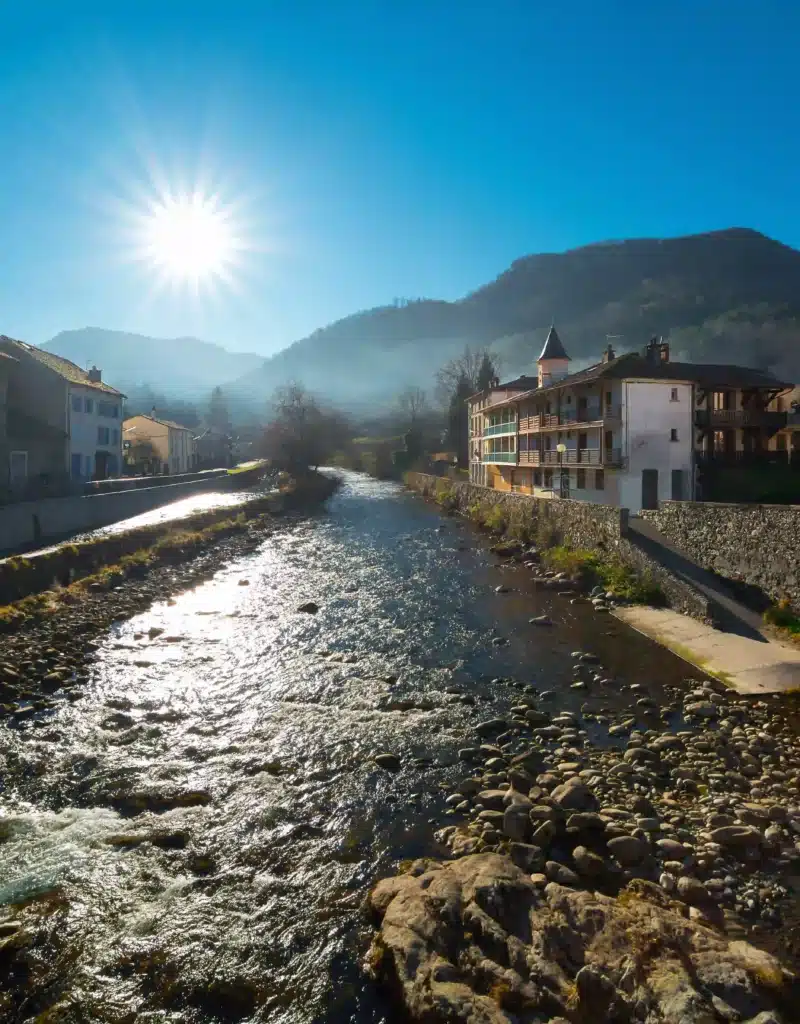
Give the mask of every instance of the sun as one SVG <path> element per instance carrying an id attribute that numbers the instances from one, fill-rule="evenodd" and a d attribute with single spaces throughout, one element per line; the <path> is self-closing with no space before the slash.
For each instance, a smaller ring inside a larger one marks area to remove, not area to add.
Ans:
<path id="1" fill-rule="evenodd" d="M 196 191 L 191 193 L 165 194 L 152 201 L 139 220 L 140 235 L 139 258 L 149 265 L 165 279 L 176 284 L 186 284 L 196 288 L 219 279 L 230 280 L 231 272 L 243 247 L 229 214 L 215 196 Z"/>

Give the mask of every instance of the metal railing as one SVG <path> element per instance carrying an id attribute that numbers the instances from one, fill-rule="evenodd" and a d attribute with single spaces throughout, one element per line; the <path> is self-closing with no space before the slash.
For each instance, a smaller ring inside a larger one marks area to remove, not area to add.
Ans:
<path id="1" fill-rule="evenodd" d="M 509 434 L 516 434 L 517 430 L 517 425 L 516 421 L 512 421 L 486 426 L 483 429 L 483 437 Z"/>
<path id="2" fill-rule="evenodd" d="M 496 452 L 494 453 L 483 453 L 482 462 L 487 463 L 517 463 L 517 452 Z"/>
<path id="3" fill-rule="evenodd" d="M 519 432 L 529 432 L 545 429 L 562 428 L 584 423 L 600 423 L 606 420 L 619 420 L 621 416 L 621 407 L 608 405 L 603 407 L 595 406 L 586 409 L 562 410 L 558 413 L 544 413 L 520 417 L 519 424 Z"/>

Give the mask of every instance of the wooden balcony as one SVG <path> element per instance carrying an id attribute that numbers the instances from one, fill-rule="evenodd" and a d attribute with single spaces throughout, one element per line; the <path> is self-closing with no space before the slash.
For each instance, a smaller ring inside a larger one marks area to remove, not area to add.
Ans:
<path id="1" fill-rule="evenodd" d="M 546 467 L 573 466 L 605 466 L 612 467 L 622 465 L 622 455 L 620 450 L 611 448 L 599 449 L 590 449 L 570 449 L 563 453 L 559 453 L 554 450 L 521 450 L 518 454 L 518 465 L 523 466 L 542 466 Z"/>
<path id="2" fill-rule="evenodd" d="M 779 430 L 787 424 L 787 413 L 756 409 L 726 410 L 695 410 L 695 422 L 698 427 L 709 429 L 761 428 L 773 433 Z"/>
<path id="3" fill-rule="evenodd" d="M 619 406 L 606 406 L 602 408 L 592 408 L 584 410 L 561 411 L 560 413 L 545 413 L 520 417 L 518 429 L 520 433 L 527 433 L 550 429 L 560 429 L 592 424 L 600 426 L 608 420 L 617 421 L 621 418 L 621 410 Z"/>

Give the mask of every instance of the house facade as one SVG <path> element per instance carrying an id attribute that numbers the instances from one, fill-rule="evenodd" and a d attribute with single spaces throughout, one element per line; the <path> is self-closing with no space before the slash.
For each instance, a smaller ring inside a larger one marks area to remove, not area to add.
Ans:
<path id="1" fill-rule="evenodd" d="M 493 386 L 469 399 L 470 479 L 477 484 L 549 498 L 569 498 L 629 508 L 632 512 L 654 507 L 663 499 L 692 500 L 701 497 L 704 475 L 710 466 L 766 457 L 773 439 L 786 423 L 786 414 L 771 410 L 771 405 L 792 386 L 757 370 L 733 366 L 712 366 L 671 362 L 668 344 L 653 339 L 643 352 L 616 356 L 610 345 L 598 363 L 574 374 L 569 372 L 570 359 L 555 329 L 551 328 L 538 362 L 538 374 L 533 387 L 525 377 Z"/>
<path id="2" fill-rule="evenodd" d="M 790 393 L 779 396 L 774 400 L 770 407 L 774 412 L 785 413 L 786 423 L 771 439 L 770 448 L 775 454 L 776 461 L 788 461 L 790 465 L 800 467 L 800 387 L 795 387 Z"/>
<path id="3" fill-rule="evenodd" d="M 70 361 L 20 341 L 0 336 L 0 354 L 4 357 L 7 395 L 6 428 L 9 466 L 2 465 L 8 484 L 18 491 L 24 481 L 55 487 L 57 483 L 63 487 L 71 480 L 102 479 L 119 475 L 122 464 L 121 422 L 123 394 L 102 381 L 101 372 L 96 368 L 86 371 Z"/>
<path id="4" fill-rule="evenodd" d="M 132 452 L 149 453 L 139 459 L 141 466 L 140 471 L 172 475 L 190 472 L 195 468 L 196 456 L 192 431 L 188 428 L 174 422 L 160 419 L 154 413 L 150 415 L 139 415 L 126 419 L 123 424 L 123 438 L 127 451 Z"/>

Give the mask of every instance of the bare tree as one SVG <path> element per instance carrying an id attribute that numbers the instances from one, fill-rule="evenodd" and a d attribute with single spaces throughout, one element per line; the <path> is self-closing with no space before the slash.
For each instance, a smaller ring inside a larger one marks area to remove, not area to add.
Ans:
<path id="1" fill-rule="evenodd" d="M 436 398 L 443 406 L 448 406 L 453 395 L 460 386 L 463 390 L 465 380 L 469 382 L 473 392 L 477 390 L 479 373 L 486 357 L 496 369 L 499 364 L 498 357 L 488 349 L 473 349 L 467 345 L 459 356 L 448 361 L 436 373 Z"/>
<path id="2" fill-rule="evenodd" d="M 427 411 L 427 395 L 424 390 L 416 386 L 409 386 L 400 393 L 397 399 L 398 407 L 407 427 L 412 429 L 417 426 L 420 420 Z"/>
<path id="3" fill-rule="evenodd" d="M 325 463 L 350 439 L 350 429 L 345 417 L 335 411 L 322 408 L 315 398 L 300 383 L 294 382 L 277 389 L 273 396 L 271 415 L 264 432 L 261 446 L 262 454 L 271 461 L 275 468 L 295 473 L 305 472 L 309 467 L 317 467 Z"/>

